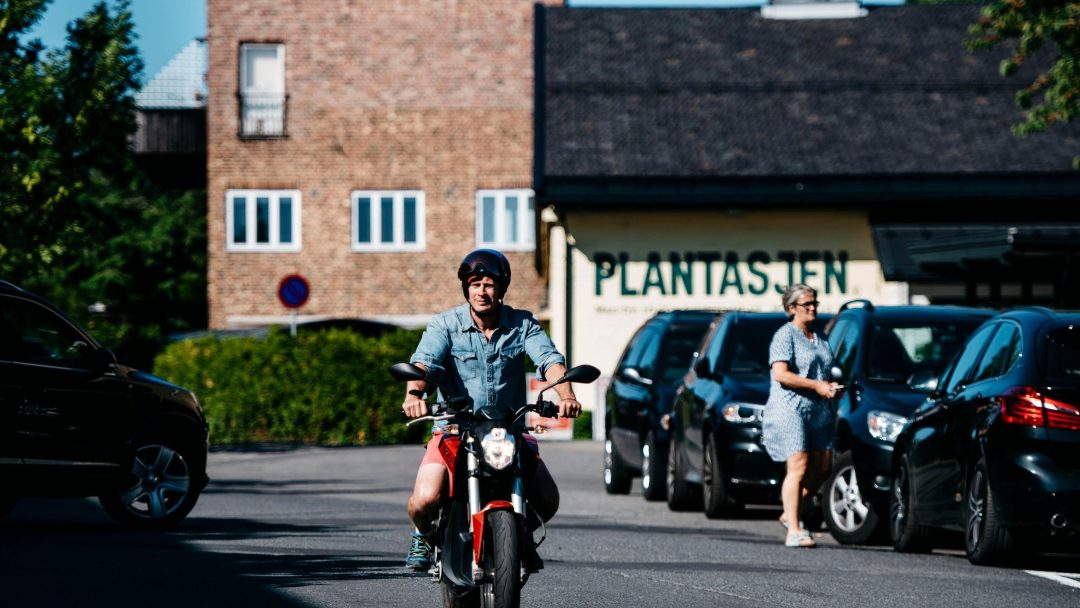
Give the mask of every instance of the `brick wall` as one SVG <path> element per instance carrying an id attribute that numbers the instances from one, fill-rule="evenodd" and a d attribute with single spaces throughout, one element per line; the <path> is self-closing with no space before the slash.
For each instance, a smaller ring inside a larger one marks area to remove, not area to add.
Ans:
<path id="1" fill-rule="evenodd" d="M 532 0 L 319 0 L 208 0 L 208 91 L 209 302 L 211 327 L 224 327 L 238 317 L 285 314 L 274 293 L 282 275 L 301 273 L 312 283 L 312 295 L 302 314 L 349 316 L 425 315 L 463 301 L 454 273 L 462 256 L 475 247 L 475 191 L 484 188 L 528 188 L 532 178 L 533 8 Z M 226 252 L 225 195 L 226 189 L 299 189 L 302 199 L 302 250 L 297 253 Z M 420 189 L 426 196 L 426 251 L 419 253 L 360 253 L 351 251 L 351 190 Z M 241 42 L 282 42 L 286 48 L 287 139 L 243 140 L 238 137 L 239 46 Z M 545 307 L 546 292 L 529 253 L 508 253 L 515 272 L 508 303 L 537 311 Z"/>

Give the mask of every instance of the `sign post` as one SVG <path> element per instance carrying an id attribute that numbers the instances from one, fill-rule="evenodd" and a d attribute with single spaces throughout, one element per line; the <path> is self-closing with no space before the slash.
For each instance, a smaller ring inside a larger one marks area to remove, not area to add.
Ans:
<path id="1" fill-rule="evenodd" d="M 310 285 L 304 277 L 298 274 L 291 274 L 284 277 L 279 283 L 277 293 L 279 301 L 287 308 L 291 309 L 290 335 L 295 338 L 297 334 L 297 325 L 298 309 L 306 303 L 310 295 Z"/>

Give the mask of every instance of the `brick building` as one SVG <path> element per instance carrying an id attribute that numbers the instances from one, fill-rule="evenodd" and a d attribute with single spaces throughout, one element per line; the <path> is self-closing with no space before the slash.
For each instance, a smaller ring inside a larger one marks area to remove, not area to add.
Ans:
<path id="1" fill-rule="evenodd" d="M 301 273 L 311 283 L 311 296 L 300 315 L 365 317 L 413 325 L 423 323 L 431 313 L 462 301 L 453 272 L 462 255 L 481 245 L 506 251 L 515 269 L 509 302 L 539 312 L 546 308 L 544 285 L 534 266 L 535 214 L 532 197 L 533 0 L 390 1 L 208 0 L 207 149 L 209 221 L 209 323 L 215 329 L 284 320 L 286 311 L 275 295 L 282 276 Z"/>

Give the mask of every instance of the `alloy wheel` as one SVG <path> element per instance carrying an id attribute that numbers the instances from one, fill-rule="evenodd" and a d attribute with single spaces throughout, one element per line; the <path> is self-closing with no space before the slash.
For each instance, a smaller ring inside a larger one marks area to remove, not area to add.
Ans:
<path id="1" fill-rule="evenodd" d="M 966 528 L 966 535 L 967 547 L 971 550 L 975 550 L 979 545 L 982 539 L 984 528 L 987 489 L 986 479 L 982 470 L 976 469 L 972 481 L 972 487 L 968 494 L 968 518 Z"/>
<path id="2" fill-rule="evenodd" d="M 130 513 L 143 519 L 154 520 L 162 519 L 170 515 L 182 506 L 191 489 L 189 468 L 182 454 L 168 446 L 155 444 L 141 446 L 135 454 L 132 465 L 131 476 L 131 484 L 119 492 L 119 499 L 124 508 Z"/>
<path id="3" fill-rule="evenodd" d="M 869 511 L 868 507 L 862 498 L 857 481 L 855 468 L 851 465 L 842 469 L 835 475 L 833 483 L 829 489 L 828 504 L 828 509 L 832 522 L 836 527 L 845 532 L 855 532 L 865 524 Z"/>

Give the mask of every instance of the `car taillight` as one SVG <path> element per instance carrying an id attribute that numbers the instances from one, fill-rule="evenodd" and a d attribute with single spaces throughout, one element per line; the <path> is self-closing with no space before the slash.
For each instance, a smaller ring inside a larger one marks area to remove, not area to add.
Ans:
<path id="1" fill-rule="evenodd" d="M 1080 430 L 1080 408 L 1045 396 L 1030 387 L 1015 387 L 1006 391 L 1000 398 L 1002 421 L 1012 424 L 1073 430 Z"/>

